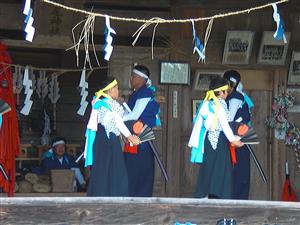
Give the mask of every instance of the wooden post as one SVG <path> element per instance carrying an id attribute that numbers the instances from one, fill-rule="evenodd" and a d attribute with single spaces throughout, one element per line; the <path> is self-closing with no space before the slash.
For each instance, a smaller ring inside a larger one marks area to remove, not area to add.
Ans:
<path id="1" fill-rule="evenodd" d="M 180 196 L 181 178 L 183 165 L 184 161 L 183 160 L 185 146 L 183 146 L 184 140 L 183 136 L 184 136 L 181 126 L 182 118 L 186 116 L 186 110 L 182 107 L 183 95 L 183 87 L 180 85 L 171 85 L 166 88 L 166 95 L 168 99 L 167 132 L 167 145 L 166 149 L 167 155 L 167 169 L 170 176 L 170 180 L 166 187 L 167 196 Z M 193 57 L 192 47 L 193 47 L 192 43 L 193 39 L 192 34 L 192 24 L 180 24 L 171 24 L 170 53 L 170 60 L 191 62 Z M 201 16 L 203 11 L 198 8 L 185 6 L 184 7 L 178 5 L 171 7 L 171 18 L 184 18 L 188 17 L 193 18 Z M 203 31 L 203 29 L 199 29 L 202 23 L 197 23 L 196 26 L 199 32 Z"/>
<path id="2" fill-rule="evenodd" d="M 281 196 L 282 189 L 285 177 L 285 171 L 286 151 L 286 147 L 283 140 L 277 140 L 273 134 L 272 146 L 271 150 L 270 161 L 270 170 L 271 200 L 280 200 Z M 285 69 L 277 69 L 279 70 L 275 70 L 274 83 L 274 96 L 280 93 L 280 87 L 286 88 L 287 72 Z"/>

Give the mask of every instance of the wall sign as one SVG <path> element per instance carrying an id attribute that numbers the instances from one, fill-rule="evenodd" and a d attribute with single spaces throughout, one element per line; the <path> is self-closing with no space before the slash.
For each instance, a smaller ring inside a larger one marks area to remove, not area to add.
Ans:
<path id="1" fill-rule="evenodd" d="M 161 62 L 160 63 L 160 83 L 163 84 L 183 84 L 188 85 L 190 82 L 190 67 L 189 63 L 181 62 L 175 62 L 163 61 Z"/>
<path id="2" fill-rule="evenodd" d="M 249 61 L 251 53 L 254 34 L 254 32 L 250 31 L 228 31 L 227 34 L 226 39 L 223 56 L 223 64 L 249 64 Z"/>
<path id="3" fill-rule="evenodd" d="M 262 38 L 258 59 L 258 63 L 262 64 L 277 65 L 284 65 L 288 48 L 290 38 L 291 34 L 290 32 L 285 32 L 286 40 L 287 38 L 287 44 L 286 42 L 285 44 L 283 40 L 278 40 L 273 37 L 274 32 L 272 31 L 265 31 Z"/>

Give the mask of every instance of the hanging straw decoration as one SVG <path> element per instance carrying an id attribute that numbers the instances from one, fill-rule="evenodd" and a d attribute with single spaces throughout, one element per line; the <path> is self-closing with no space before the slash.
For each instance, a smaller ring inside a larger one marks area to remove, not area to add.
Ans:
<path id="1" fill-rule="evenodd" d="M 16 66 L 14 67 L 13 80 L 13 89 L 14 95 L 15 93 L 17 97 L 16 102 L 16 104 L 19 105 L 20 103 L 20 94 L 23 88 L 23 82 L 22 84 L 23 79 L 23 75 L 21 70 L 21 66 Z"/>
<path id="2" fill-rule="evenodd" d="M 38 96 L 41 100 L 43 105 L 44 101 L 44 100 L 48 93 L 48 83 L 46 75 L 46 72 L 44 71 L 40 71 L 40 74 L 37 80 L 36 91 L 38 95 Z"/>
<path id="3" fill-rule="evenodd" d="M 239 10 L 240 11 L 227 12 L 223 14 L 217 14 L 212 16 L 195 18 L 193 19 L 195 22 L 207 20 L 214 19 L 243 14 L 248 14 L 253 11 L 259 10 L 272 6 L 272 4 L 279 4 L 288 2 L 290 0 L 280 0 L 275 2 L 257 6 L 245 9 Z M 170 24 L 171 23 L 189 23 L 191 19 L 166 19 L 158 18 L 154 21 L 153 22 L 153 18 L 149 20 L 145 19 L 131 18 L 113 16 L 109 16 L 111 20 L 114 20 L 127 22 L 144 23 L 142 24 L 147 23 L 152 20 L 153 24 L 159 23 L 161 24 L 166 23 Z M 105 17 L 106 15 L 107 14 L 96 13 L 87 11 L 80 9 L 78 9 L 68 6 L 49 0 L 41 0 L 42 2 L 53 5 L 54 6 L 62 8 L 66 10 L 84 14 L 87 15 L 92 15 L 96 17 Z"/>
<path id="4" fill-rule="evenodd" d="M 32 88 L 34 92 L 36 89 L 37 80 L 35 75 L 34 72 L 33 68 L 32 66 L 28 66 L 29 78 L 32 82 Z"/>
<path id="5" fill-rule="evenodd" d="M 44 111 L 44 127 L 43 134 L 41 138 L 41 144 L 45 146 L 48 146 L 50 143 L 50 135 L 51 131 L 50 124 L 50 120 L 49 116 L 45 110 Z"/>
<path id="6" fill-rule="evenodd" d="M 60 97 L 59 91 L 60 91 L 58 79 L 58 75 L 56 74 L 52 74 L 50 83 L 49 84 L 49 92 L 48 96 L 50 100 L 53 105 L 53 130 L 56 130 L 56 104 Z"/>
<path id="7" fill-rule="evenodd" d="M 91 40 L 94 56 L 99 67 L 100 65 L 96 52 L 96 50 L 94 44 L 94 32 L 95 16 L 93 15 L 89 15 L 86 19 L 79 22 L 78 24 L 73 27 L 72 32 L 73 39 L 74 45 L 66 50 L 69 50 L 74 48 L 76 54 L 77 60 L 77 65 L 79 68 L 79 56 L 80 46 L 83 41 L 83 43 L 85 52 L 85 56 L 84 67 L 86 67 L 86 63 L 88 62 L 90 68 L 92 69 L 91 61 L 90 59 L 89 48 L 90 38 L 92 39 Z M 74 33 L 77 27 L 84 23 L 83 28 L 79 36 L 79 39 L 76 41 L 75 33 Z"/>

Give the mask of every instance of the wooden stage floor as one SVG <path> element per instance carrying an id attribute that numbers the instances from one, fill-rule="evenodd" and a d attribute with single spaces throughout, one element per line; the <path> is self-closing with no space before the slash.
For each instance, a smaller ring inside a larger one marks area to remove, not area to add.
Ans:
<path id="1" fill-rule="evenodd" d="M 13 224 L 48 224 L 55 225 L 80 224 L 175 224 L 175 222 L 184 223 L 189 222 L 200 225 L 216 225 L 217 221 L 223 218 L 234 218 L 238 225 L 242 225 L 246 224 L 251 225 L 300 225 L 300 203 L 279 202 L 265 201 L 246 201 L 224 200 L 198 199 L 176 198 L 116 198 L 66 197 L 16 197 L 12 198 L 0 198 L 0 225 Z"/>

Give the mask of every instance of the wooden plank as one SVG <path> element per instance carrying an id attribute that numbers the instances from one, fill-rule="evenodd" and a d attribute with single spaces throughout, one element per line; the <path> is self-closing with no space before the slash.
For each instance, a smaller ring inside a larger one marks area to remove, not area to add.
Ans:
<path id="1" fill-rule="evenodd" d="M 294 203 L 257 201 L 210 200 L 206 199 L 187 199 L 165 198 L 97 198 L 75 197 L 67 197 L 63 198 L 59 197 L 45 198 L 41 197 L 21 198 L 1 198 L 1 214 L 2 224 L 51 224 L 55 225 L 62 224 L 175 224 L 176 221 L 183 223 L 188 222 L 199 224 L 215 225 L 218 220 L 224 218 L 234 218 L 239 225 L 254 225 L 269 224 L 292 225 L 299 224 L 300 218 L 300 203 Z"/>
<path id="2" fill-rule="evenodd" d="M 271 99 L 272 93 L 269 91 L 252 91 L 248 92 L 250 97 L 254 103 L 254 107 L 252 111 L 252 116 L 253 116 L 252 120 L 253 124 L 258 136 L 260 143 L 259 145 L 253 145 L 252 147 L 266 175 L 269 182 L 268 183 L 264 183 L 252 159 L 251 158 L 250 189 L 250 194 L 249 199 L 264 200 L 270 200 L 270 173 L 269 169 L 271 165 L 269 163 L 268 158 L 271 156 L 269 155 L 270 149 L 269 141 L 270 139 L 270 132 L 266 132 L 268 130 L 265 124 L 265 120 L 269 113 L 271 104 Z"/>
<path id="3" fill-rule="evenodd" d="M 240 72 L 242 81 L 247 90 L 265 90 L 272 91 L 273 89 L 273 72 L 270 70 L 237 70 Z"/>

